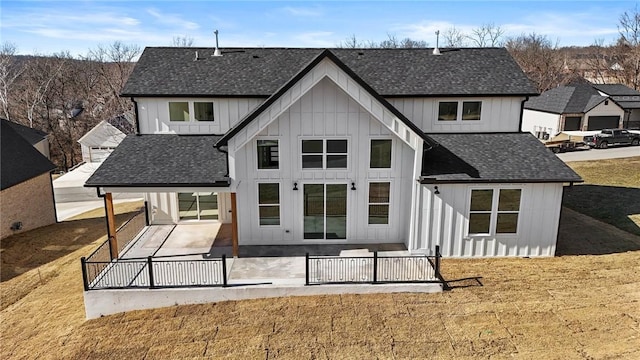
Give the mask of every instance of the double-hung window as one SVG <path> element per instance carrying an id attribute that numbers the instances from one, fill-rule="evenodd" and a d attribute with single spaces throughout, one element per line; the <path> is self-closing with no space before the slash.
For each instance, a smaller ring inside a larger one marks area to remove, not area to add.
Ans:
<path id="1" fill-rule="evenodd" d="M 307 140 L 302 140 L 302 169 L 346 169 L 348 162 L 348 141 L 345 139 L 311 139 Z"/>
<path id="2" fill-rule="evenodd" d="M 258 199 L 259 221 L 259 226 L 280 225 L 280 206 L 279 183 L 258 183 Z"/>
<path id="3" fill-rule="evenodd" d="M 213 102 L 201 101 L 176 101 L 174 102 L 169 102 L 169 121 L 175 122 L 180 121 L 188 122 L 189 121 L 214 121 L 214 117 Z"/>
<path id="4" fill-rule="evenodd" d="M 368 224 L 389 224 L 390 187 L 390 182 L 369 182 L 368 215 Z"/>
<path id="5" fill-rule="evenodd" d="M 469 226 L 468 231 L 469 235 L 486 234 L 490 235 L 495 234 L 510 234 L 517 233 L 521 200 L 521 189 L 471 189 L 471 195 L 469 213 Z"/>
<path id="6" fill-rule="evenodd" d="M 258 169 L 279 169 L 279 154 L 278 139 L 270 139 L 268 140 L 257 140 L 257 165 Z"/>
<path id="7" fill-rule="evenodd" d="M 438 121 L 460 121 L 481 120 L 481 115 L 482 101 L 442 101 L 438 103 Z"/>

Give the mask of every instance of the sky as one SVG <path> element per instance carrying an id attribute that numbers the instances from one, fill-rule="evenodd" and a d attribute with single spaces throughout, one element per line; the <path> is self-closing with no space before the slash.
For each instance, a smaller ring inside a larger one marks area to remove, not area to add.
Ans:
<path id="1" fill-rule="evenodd" d="M 606 44 L 613 43 L 618 35 L 617 24 L 622 13 L 640 8 L 638 1 L 571 1 L 567 0 L 545 1 L 301 1 L 204 1 L 184 0 L 179 2 L 158 0 L 98 1 L 21 1 L 1 0 L 0 5 L 0 38 L 2 42 L 14 43 L 19 54 L 51 54 L 68 50 L 73 56 L 84 55 L 91 49 L 117 41 L 142 46 L 170 46 L 175 36 L 192 38 L 194 47 L 215 47 L 214 29 L 219 30 L 220 47 L 334 47 L 351 36 L 362 41 L 383 41 L 390 34 L 400 39 L 408 37 L 415 40 L 424 40 L 432 47 L 436 42 L 435 30 L 443 32 L 452 27 L 468 33 L 484 24 L 494 24 L 504 30 L 504 37 L 534 32 L 545 36 L 561 46 L 588 46 L 600 38 Z"/>

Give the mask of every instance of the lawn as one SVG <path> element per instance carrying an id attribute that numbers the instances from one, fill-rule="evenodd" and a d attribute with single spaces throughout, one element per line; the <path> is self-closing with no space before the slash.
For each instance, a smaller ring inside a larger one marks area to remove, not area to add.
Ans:
<path id="1" fill-rule="evenodd" d="M 393 294 L 299 297 L 223 302 L 212 304 L 178 306 L 146 311 L 136 311 L 85 321 L 79 259 L 97 245 L 95 241 L 46 264 L 0 284 L 2 299 L 26 278 L 36 276 L 39 270 L 55 272 L 0 312 L 0 358 L 139 359 L 171 359 L 222 358 L 252 359 L 359 358 L 408 359 L 425 358 L 466 359 L 640 359 L 640 238 L 569 209 L 563 209 L 557 257 L 530 259 L 516 258 L 465 260 L 444 259 L 442 268 L 452 290 L 437 294 Z"/>
<path id="2" fill-rule="evenodd" d="M 576 185 L 565 190 L 564 205 L 572 209 L 603 221 L 629 232 L 640 235 L 640 157 L 592 161 L 571 162 L 567 164 L 585 180 L 584 184 Z"/>

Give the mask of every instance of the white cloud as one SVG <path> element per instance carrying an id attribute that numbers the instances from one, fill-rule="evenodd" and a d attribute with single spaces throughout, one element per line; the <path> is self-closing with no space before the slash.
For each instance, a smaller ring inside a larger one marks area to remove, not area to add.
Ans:
<path id="1" fill-rule="evenodd" d="M 321 8 L 317 7 L 292 7 L 288 6 L 281 9 L 281 10 L 290 15 L 298 17 L 315 17 L 320 16 L 324 14 L 324 12 Z"/>
<path id="2" fill-rule="evenodd" d="M 194 22 L 182 19 L 180 16 L 171 14 L 161 13 L 156 9 L 151 8 L 147 9 L 147 13 L 151 15 L 157 22 L 162 24 L 172 26 L 176 26 L 182 29 L 189 30 L 196 30 L 200 28 L 199 24 Z"/>

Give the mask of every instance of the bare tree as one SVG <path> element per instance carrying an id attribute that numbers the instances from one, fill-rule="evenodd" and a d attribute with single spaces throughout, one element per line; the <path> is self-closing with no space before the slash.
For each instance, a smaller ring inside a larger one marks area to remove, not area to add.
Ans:
<path id="1" fill-rule="evenodd" d="M 1 45 L 0 52 L 0 103 L 2 107 L 2 114 L 5 119 L 10 120 L 11 116 L 10 111 L 10 102 L 9 97 L 14 83 L 24 69 L 19 65 L 16 57 L 15 56 L 17 50 L 15 44 L 7 42 L 5 42 Z"/>
<path id="2" fill-rule="evenodd" d="M 505 45 L 507 49 L 530 79 L 536 84 L 538 91 L 542 92 L 556 86 L 561 83 L 564 77 L 564 60 L 561 54 L 558 50 L 558 43 L 554 44 L 545 36 L 532 33 L 527 35 L 523 34 L 517 37 L 507 39 Z"/>
<path id="3" fill-rule="evenodd" d="M 443 35 L 444 45 L 447 47 L 462 47 L 466 46 L 466 35 L 460 30 L 454 26 L 444 31 Z"/>
<path id="4" fill-rule="evenodd" d="M 357 39 L 353 34 L 336 46 L 339 48 L 424 48 L 428 46 L 428 43 L 422 40 L 415 40 L 408 38 L 400 39 L 399 40 L 395 34 L 387 33 L 388 38 L 380 42 L 370 41 L 361 41 Z"/>
<path id="5" fill-rule="evenodd" d="M 472 30 L 472 34 L 467 36 L 471 43 L 478 47 L 492 47 L 499 46 L 503 43 L 501 39 L 504 32 L 501 28 L 493 23 L 488 23 L 481 26 Z"/>
<path id="6" fill-rule="evenodd" d="M 632 10 L 626 11 L 621 15 L 619 20 L 618 29 L 620 36 L 614 49 L 616 58 L 620 60 L 619 62 L 620 68 L 618 69 L 622 75 L 620 80 L 627 85 L 637 90 L 640 90 L 640 12 L 637 6 Z"/>
<path id="7" fill-rule="evenodd" d="M 108 94 L 105 94 L 104 100 L 105 102 L 104 106 L 113 110 L 109 117 L 132 112 L 132 105 L 130 100 L 119 96 L 135 65 L 134 61 L 142 51 L 138 45 L 128 45 L 118 41 L 107 46 L 98 46 L 96 49 L 90 50 L 88 56 L 84 59 L 94 62 L 97 66 L 97 70 L 100 77 L 108 89 Z"/>
<path id="8" fill-rule="evenodd" d="M 193 46 L 194 42 L 194 38 L 187 36 L 174 36 L 171 43 L 171 46 L 176 47 L 189 47 Z"/>

